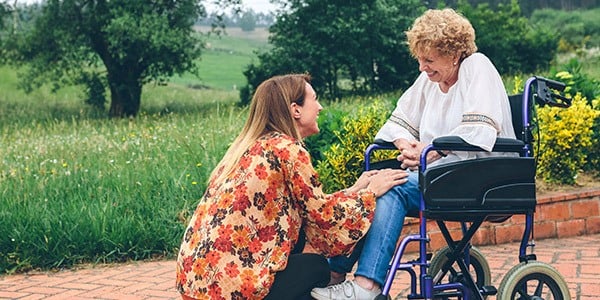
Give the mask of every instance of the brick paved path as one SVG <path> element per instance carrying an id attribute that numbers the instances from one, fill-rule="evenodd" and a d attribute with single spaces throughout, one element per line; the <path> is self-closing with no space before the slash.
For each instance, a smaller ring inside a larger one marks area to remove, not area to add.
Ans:
<path id="1" fill-rule="evenodd" d="M 180 299 L 174 289 L 174 261 L 159 261 L 157 262 L 144 262 L 82 268 L 74 271 L 70 270 L 48 273 L 30 273 L 0 277 L 0 299 L 120 299 L 125 300 Z M 591 300 L 600 299 L 600 234 L 558 239 L 549 239 L 536 241 L 536 253 L 539 261 L 549 263 L 560 271 L 568 283 L 573 300 Z M 488 261 L 492 272 L 492 284 L 497 287 L 505 273 L 513 266 L 517 264 L 518 243 L 479 247 Z M 399 271 L 392 295 L 399 295 L 397 299 L 406 299 L 403 295 L 407 288 L 408 274 Z"/>

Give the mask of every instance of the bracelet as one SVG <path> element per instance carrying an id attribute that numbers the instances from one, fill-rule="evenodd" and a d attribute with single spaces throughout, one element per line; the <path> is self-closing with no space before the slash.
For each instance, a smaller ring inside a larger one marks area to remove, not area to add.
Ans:
<path id="1" fill-rule="evenodd" d="M 436 150 L 437 153 L 442 157 L 447 157 L 447 154 L 440 150 Z"/>

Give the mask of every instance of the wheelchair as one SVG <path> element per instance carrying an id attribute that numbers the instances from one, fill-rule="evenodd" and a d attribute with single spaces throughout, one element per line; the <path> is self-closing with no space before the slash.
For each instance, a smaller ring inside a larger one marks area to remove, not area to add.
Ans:
<path id="1" fill-rule="evenodd" d="M 438 137 L 421 152 L 419 172 L 420 208 L 418 213 L 419 233 L 406 236 L 398 244 L 390 265 L 384 286 L 377 300 L 390 299 L 389 293 L 397 271 L 401 270 L 409 273 L 411 285 L 407 299 L 483 299 L 495 295 L 498 300 L 526 299 L 569 300 L 570 296 L 567 284 L 559 272 L 548 264 L 535 260 L 533 235 L 534 214 L 536 205 L 536 189 L 535 185 L 536 159 L 534 155 L 535 102 L 540 106 L 548 105 L 566 108 L 570 106 L 571 100 L 561 95 L 565 88 L 563 83 L 536 76 L 526 80 L 523 94 L 509 97 L 516 139 L 498 138 L 491 152 L 512 152 L 514 156 L 494 156 L 450 163 L 426 168 L 427 152 L 438 150 L 463 151 L 484 151 L 480 148 L 465 143 L 461 138 L 453 136 Z M 482 253 L 471 244 L 471 239 L 484 222 L 502 223 L 513 215 L 525 215 L 525 225 L 518 255 L 520 263 L 510 269 L 501 281 L 498 288 L 490 285 L 491 275 L 488 263 Z M 371 144 L 365 151 L 365 170 L 391 167 L 399 169 L 399 162 L 394 159 L 375 162 L 370 161 L 375 150 L 395 150 L 393 143 Z M 435 220 L 447 245 L 433 255 L 426 250 L 429 240 L 427 233 L 427 220 Z M 410 261 L 402 261 L 408 243 L 419 243 L 418 258 Z M 460 222 L 462 236 L 457 239 L 451 235 L 447 222 Z"/>

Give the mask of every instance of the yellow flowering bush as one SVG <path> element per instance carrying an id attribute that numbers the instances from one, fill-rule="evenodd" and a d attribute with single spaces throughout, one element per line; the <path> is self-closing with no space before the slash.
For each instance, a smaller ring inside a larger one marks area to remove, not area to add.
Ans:
<path id="1" fill-rule="evenodd" d="M 583 170 L 595 172 L 598 176 L 600 173 L 600 117 L 595 119 L 594 125 L 592 129 L 593 133 L 592 138 L 592 146 L 587 156 L 586 164 Z M 591 105 L 595 111 L 600 113 L 600 95 L 593 100 L 592 99 Z"/>
<path id="2" fill-rule="evenodd" d="M 561 71 L 556 73 L 553 77 L 555 79 L 566 83 L 565 93 L 569 95 L 573 95 L 580 93 L 588 100 L 588 104 L 596 111 L 600 111 L 600 82 L 596 79 L 589 77 L 581 72 L 581 65 L 582 64 L 575 60 L 570 62 L 565 66 L 568 71 Z M 590 171 L 600 175 L 600 118 L 597 118 L 594 123 L 593 128 L 592 143 L 593 145 L 590 150 L 586 155 L 587 159 L 583 169 L 586 171 Z"/>
<path id="3" fill-rule="evenodd" d="M 562 67 L 562 71 L 554 71 L 547 77 L 567 84 L 563 95 L 573 99 L 572 106 L 566 109 L 546 106 L 541 108 L 536 105 L 533 122 L 534 128 L 534 136 L 539 136 L 539 144 L 534 141 L 534 146 L 538 160 L 537 173 L 538 177 L 548 183 L 575 184 L 578 172 L 582 170 L 598 174 L 600 170 L 600 106 L 599 83 L 581 72 L 581 64 L 577 61 L 572 61 Z M 522 93 L 524 80 L 518 76 L 513 78 L 514 84 L 512 94 Z"/>
<path id="4" fill-rule="evenodd" d="M 566 109 L 548 106 L 537 108 L 537 120 L 540 139 L 539 147 L 536 151 L 538 158 L 537 174 L 545 181 L 549 183 L 574 184 L 578 173 L 586 161 L 587 154 L 591 151 L 594 144 L 592 140 L 595 121 L 600 116 L 600 112 L 589 105 L 586 99 L 578 93 L 573 97 L 572 106 Z"/>
<path id="5" fill-rule="evenodd" d="M 326 191 L 331 192 L 349 187 L 354 184 L 363 169 L 364 157 L 364 152 L 368 146 L 372 143 L 377 132 L 384 123 L 391 112 L 391 108 L 387 106 L 380 100 L 375 100 L 369 105 L 360 105 L 355 112 L 342 117 L 342 125 L 341 129 L 334 132 L 339 141 L 333 144 L 326 150 L 322 153 L 323 159 L 317 163 L 316 171 L 319 173 L 320 179 Z M 387 158 L 395 157 L 394 151 L 378 151 L 373 158 L 377 160 Z"/>

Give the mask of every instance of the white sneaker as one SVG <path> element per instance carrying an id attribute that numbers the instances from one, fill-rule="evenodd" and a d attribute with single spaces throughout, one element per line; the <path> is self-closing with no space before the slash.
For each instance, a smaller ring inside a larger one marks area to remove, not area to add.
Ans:
<path id="1" fill-rule="evenodd" d="M 373 300 L 381 293 L 381 289 L 372 290 L 368 290 L 362 287 L 357 284 L 353 281 L 346 281 L 339 284 L 334 285 L 323 288 L 313 288 L 311 292 L 312 297 L 318 300 Z"/>

